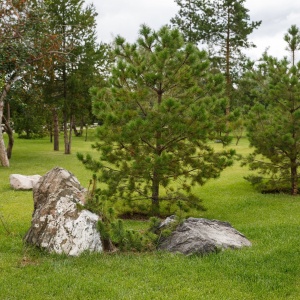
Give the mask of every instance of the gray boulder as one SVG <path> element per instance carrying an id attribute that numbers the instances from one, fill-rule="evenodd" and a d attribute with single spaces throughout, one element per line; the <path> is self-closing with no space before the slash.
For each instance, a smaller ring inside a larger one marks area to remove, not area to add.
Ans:
<path id="1" fill-rule="evenodd" d="M 11 174 L 9 178 L 11 187 L 15 190 L 32 190 L 34 185 L 38 182 L 41 177 L 40 175 L 33 175 L 29 176 L 18 174 Z"/>
<path id="2" fill-rule="evenodd" d="M 161 242 L 159 249 L 174 252 L 179 252 L 186 255 L 197 254 L 201 254 L 201 255 L 229 248 L 233 249 L 251 246 L 251 242 L 242 234 L 232 227 L 229 223 L 216 220 L 211 220 L 200 218 L 189 218 L 180 225 L 177 228 L 173 233 Z"/>
<path id="3" fill-rule="evenodd" d="M 78 204 L 83 205 L 85 197 L 85 191 L 75 176 L 64 169 L 56 167 L 43 176 L 33 188 L 34 205 L 34 209 L 31 226 L 25 237 L 25 242 L 55 253 L 77 256 L 85 251 L 94 252 L 102 252 L 102 245 L 99 233 L 96 228 L 99 217 L 89 211 L 80 209 Z"/>

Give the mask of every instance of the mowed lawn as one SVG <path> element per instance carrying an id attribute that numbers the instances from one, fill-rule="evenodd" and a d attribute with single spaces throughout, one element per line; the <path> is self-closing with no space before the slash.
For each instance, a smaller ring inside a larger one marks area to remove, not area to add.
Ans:
<path id="1" fill-rule="evenodd" d="M 300 197 L 292 197 L 288 195 L 263 195 L 254 190 L 243 177 L 250 172 L 238 163 L 224 171 L 219 179 L 210 181 L 205 186 L 197 188 L 195 192 L 200 195 L 207 210 L 199 213 L 196 217 L 205 217 L 229 222 L 252 242 L 253 247 L 240 250 L 230 250 L 202 257 L 173 254 L 159 252 L 153 253 L 86 254 L 76 258 L 48 254 L 23 244 L 23 237 L 29 228 L 33 209 L 32 192 L 12 191 L 9 185 L 9 175 L 13 173 L 28 175 L 38 174 L 43 175 L 53 167 L 60 166 L 74 173 L 83 186 L 87 186 L 92 174 L 83 167 L 76 157 L 76 152 L 90 152 L 99 155 L 90 148 L 91 141 L 85 142 L 83 138 L 73 137 L 73 155 L 64 155 L 61 141 L 61 152 L 54 152 L 48 139 L 26 140 L 16 139 L 10 168 L 0 168 L 0 299 L 174 299 L 216 299 L 220 300 L 269 299 L 300 299 Z M 243 155 L 249 152 L 248 143 L 244 138 L 238 146 L 231 146 Z M 137 228 L 146 226 L 142 221 L 127 221 L 127 226 Z"/>

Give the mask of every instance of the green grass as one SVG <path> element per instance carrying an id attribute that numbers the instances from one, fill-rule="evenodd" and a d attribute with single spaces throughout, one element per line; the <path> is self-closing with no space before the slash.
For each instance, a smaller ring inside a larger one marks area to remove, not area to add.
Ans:
<path id="1" fill-rule="evenodd" d="M 243 178 L 249 171 L 245 168 L 241 168 L 238 162 L 223 173 L 219 179 L 210 181 L 207 185 L 196 189 L 207 209 L 199 215 L 211 219 L 217 219 L 230 222 L 234 227 L 246 235 L 253 243 L 253 247 L 235 251 L 227 251 L 203 257 L 188 257 L 166 253 L 151 253 L 137 254 L 133 253 L 105 254 L 86 254 L 76 258 L 48 254 L 24 245 L 22 238 L 29 228 L 33 209 L 32 192 L 19 192 L 10 190 L 8 175 L 13 173 L 28 174 L 44 174 L 55 166 L 61 166 L 73 172 L 83 185 L 87 186 L 91 175 L 76 158 L 77 150 L 84 153 L 91 151 L 90 142 L 86 142 L 81 138 L 73 138 L 73 155 L 65 155 L 61 152 L 52 152 L 52 146 L 47 139 L 35 140 L 16 140 L 10 168 L 0 168 L 0 213 L 10 233 L 9 235 L 0 222 L 0 299 L 163 299 L 225 299 L 300 299 L 300 198 L 287 195 L 263 195 L 254 190 Z M 239 153 L 246 154 L 250 151 L 246 140 L 242 140 L 236 148 Z M 135 221 L 127 221 L 127 226 L 137 228 L 145 225 Z"/>

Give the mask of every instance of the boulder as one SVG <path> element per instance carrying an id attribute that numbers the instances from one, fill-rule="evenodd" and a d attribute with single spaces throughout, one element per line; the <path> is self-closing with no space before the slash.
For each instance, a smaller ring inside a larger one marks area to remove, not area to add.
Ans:
<path id="1" fill-rule="evenodd" d="M 91 252 L 102 252 L 103 247 L 101 242 L 100 235 L 96 228 L 99 217 L 95 214 L 81 208 L 84 202 L 86 192 L 77 179 L 73 174 L 62 168 L 56 167 L 43 176 L 33 188 L 34 209 L 31 226 L 25 237 L 25 242 L 42 248 L 51 253 L 65 254 L 75 256 L 77 256 L 86 251 Z"/>
<path id="2" fill-rule="evenodd" d="M 15 190 L 32 190 L 34 185 L 38 182 L 41 177 L 40 175 L 33 175 L 29 176 L 17 174 L 11 174 L 9 180 L 10 178 L 10 183 L 11 187 Z"/>
<path id="3" fill-rule="evenodd" d="M 189 218 L 179 225 L 175 231 L 161 242 L 159 249 L 174 252 L 179 252 L 186 255 L 197 254 L 201 255 L 226 249 L 233 249 L 251 246 L 251 242 L 242 234 L 232 227 L 229 223 L 216 220 L 211 220 L 200 218 Z"/>

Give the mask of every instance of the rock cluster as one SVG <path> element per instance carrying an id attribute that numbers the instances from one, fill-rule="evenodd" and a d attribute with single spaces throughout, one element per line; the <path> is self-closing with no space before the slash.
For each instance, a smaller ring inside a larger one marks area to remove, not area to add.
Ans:
<path id="1" fill-rule="evenodd" d="M 45 176 L 41 177 L 37 183 L 33 185 L 34 209 L 31 226 L 25 237 L 25 241 L 30 244 L 37 246 L 51 252 L 76 256 L 86 251 L 91 252 L 103 252 L 103 245 L 97 228 L 98 216 L 87 210 L 82 209 L 84 202 L 86 192 L 74 175 L 64 169 L 57 167 L 48 172 Z M 166 250 L 172 252 L 178 252 L 186 255 L 197 254 L 205 254 L 218 251 L 229 248 L 233 249 L 251 246 L 251 242 L 242 234 L 231 226 L 229 223 L 216 220 L 211 220 L 200 218 L 189 218 L 182 223 L 167 237 L 162 240 L 159 247 L 160 250 Z M 159 230 L 170 227 L 172 223 L 176 221 L 176 217 L 172 216 L 161 223 Z"/>

